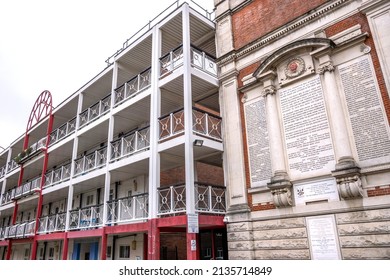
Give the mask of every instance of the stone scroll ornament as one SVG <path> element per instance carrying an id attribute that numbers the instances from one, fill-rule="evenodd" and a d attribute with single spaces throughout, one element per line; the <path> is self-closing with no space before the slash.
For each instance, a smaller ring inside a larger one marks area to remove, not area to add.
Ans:
<path id="1" fill-rule="evenodd" d="M 336 180 L 339 192 L 342 198 L 346 199 L 350 199 L 359 198 L 363 196 L 362 183 L 359 176 L 355 175 L 350 177 L 337 178 Z"/>

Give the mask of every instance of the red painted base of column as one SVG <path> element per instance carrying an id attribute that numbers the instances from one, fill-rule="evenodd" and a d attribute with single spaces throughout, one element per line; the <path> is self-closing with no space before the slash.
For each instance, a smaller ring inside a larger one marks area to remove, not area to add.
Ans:
<path id="1" fill-rule="evenodd" d="M 62 260 L 67 260 L 68 252 L 68 244 L 69 240 L 67 236 L 67 233 L 65 233 L 65 236 L 63 240 L 63 245 L 62 256 Z"/>
<path id="2" fill-rule="evenodd" d="M 197 234 L 193 233 L 188 233 L 186 234 L 187 238 L 187 260 L 195 260 L 199 259 L 198 253 L 199 251 L 198 237 Z"/>
<path id="3" fill-rule="evenodd" d="M 157 224 L 157 219 L 153 219 L 149 221 L 148 232 L 148 255 L 147 259 L 150 260 L 159 260 L 160 258 L 160 231 Z"/>

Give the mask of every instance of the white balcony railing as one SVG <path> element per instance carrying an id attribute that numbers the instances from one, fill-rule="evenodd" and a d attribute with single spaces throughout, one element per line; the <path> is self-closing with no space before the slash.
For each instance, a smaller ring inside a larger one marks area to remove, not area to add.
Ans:
<path id="1" fill-rule="evenodd" d="M 212 56 L 197 48 L 193 46 L 191 48 L 191 62 L 192 66 L 196 67 L 201 70 L 213 76 L 217 77 L 218 73 L 217 70 L 218 68 L 215 62 L 216 58 Z"/>
<path id="2" fill-rule="evenodd" d="M 150 144 L 150 127 L 146 127 L 140 130 L 133 131 L 116 140 L 111 143 L 111 153 L 110 160 L 117 160 L 122 158 L 144 150 L 149 148 Z"/>
<path id="3" fill-rule="evenodd" d="M 81 113 L 79 115 L 79 127 L 81 127 L 90 123 L 94 121 L 102 116 L 107 112 L 110 110 L 111 102 L 111 93 L 104 98 L 98 102 L 86 109 Z"/>
<path id="4" fill-rule="evenodd" d="M 149 198 L 148 194 L 139 194 L 141 195 L 132 196 L 111 201 L 107 202 L 107 222 L 108 224 L 124 222 L 140 220 L 148 218 L 148 198 Z"/>
<path id="5" fill-rule="evenodd" d="M 39 218 L 39 222 L 38 233 L 40 234 L 56 232 L 60 231 L 64 231 L 65 229 L 66 214 L 65 212 L 63 213 L 59 213 L 51 215 L 45 216 Z"/>
<path id="6" fill-rule="evenodd" d="M 222 186 L 216 186 L 200 183 L 195 183 L 195 210 L 200 213 L 223 214 L 226 212 L 226 200 L 225 198 L 226 188 Z M 158 215 L 171 215 L 186 212 L 186 185 L 176 185 L 174 186 L 166 187 L 158 189 Z"/>
<path id="7" fill-rule="evenodd" d="M 183 65 L 183 48 L 181 44 L 180 46 L 176 48 L 160 58 L 160 76 L 162 76 L 166 75 L 174 70 L 178 67 L 182 65 Z"/>
<path id="8" fill-rule="evenodd" d="M 48 187 L 58 183 L 60 183 L 69 179 L 71 175 L 71 163 L 64 165 L 53 170 L 49 171 L 45 174 L 45 180 L 44 187 Z"/>
<path id="9" fill-rule="evenodd" d="M 103 205 L 102 204 L 83 208 L 76 210 L 71 210 L 70 213 L 70 220 L 69 227 L 71 230 L 78 229 L 85 229 L 98 227 L 102 225 L 103 223 Z"/>
<path id="10" fill-rule="evenodd" d="M 135 96 L 139 93 L 147 88 L 151 85 L 151 68 L 148 68 L 119 87 L 114 91 L 115 96 L 114 99 L 114 105 L 116 106 Z"/>
<path id="11" fill-rule="evenodd" d="M 105 165 L 107 158 L 107 147 L 103 147 L 84 156 L 79 158 L 74 161 L 74 176 L 79 175 L 83 173 L 91 171 L 104 165 Z"/>
<path id="12" fill-rule="evenodd" d="M 11 202 L 13 199 L 17 199 L 34 193 L 35 191 L 40 189 L 41 180 L 41 176 L 35 178 L 30 181 L 26 182 L 20 186 L 18 187 L 13 188 L 4 193 L 1 197 L 1 202 L 0 200 L 1 205 Z"/>
<path id="13" fill-rule="evenodd" d="M 50 145 L 52 145 L 57 142 L 63 139 L 67 136 L 71 134 L 75 131 L 76 127 L 76 117 L 75 117 L 63 125 L 62 125 L 51 133 L 50 136 Z"/>
<path id="14" fill-rule="evenodd" d="M 194 133 L 198 134 L 220 141 L 222 140 L 222 118 L 199 109 L 193 108 L 192 113 L 192 128 Z M 169 115 L 159 118 L 159 139 L 161 140 L 175 136 L 181 133 L 185 130 L 184 117 L 184 109 L 182 109 L 169 114 Z"/>
<path id="15" fill-rule="evenodd" d="M 6 173 L 6 165 L 5 165 L 1 167 L 0 168 L 0 178 L 2 178 Z"/>
<path id="16" fill-rule="evenodd" d="M 24 222 L 7 227 L 4 230 L 4 238 L 24 238 L 29 237 L 34 235 L 35 227 L 35 221 L 27 221 L 29 222 Z"/>

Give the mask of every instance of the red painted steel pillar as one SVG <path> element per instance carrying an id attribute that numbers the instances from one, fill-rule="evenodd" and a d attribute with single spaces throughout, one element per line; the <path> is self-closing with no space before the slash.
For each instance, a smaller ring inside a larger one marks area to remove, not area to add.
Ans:
<path id="1" fill-rule="evenodd" d="M 148 221 L 149 225 L 148 226 L 148 260 L 159 260 L 160 258 L 160 231 L 157 224 L 158 219 L 152 219 Z"/>
<path id="2" fill-rule="evenodd" d="M 68 252 L 68 248 L 69 240 L 67 236 L 67 233 L 65 233 L 65 236 L 63 242 L 62 256 L 62 260 L 67 260 Z"/>
<path id="3" fill-rule="evenodd" d="M 198 253 L 199 249 L 198 238 L 198 234 L 194 233 L 187 233 L 186 235 L 187 253 L 187 260 L 196 260 L 199 258 Z"/>
<path id="4" fill-rule="evenodd" d="M 101 244 L 101 253 L 100 260 L 106 260 L 107 248 L 107 235 L 105 231 L 105 229 L 103 226 L 103 230 Z"/>

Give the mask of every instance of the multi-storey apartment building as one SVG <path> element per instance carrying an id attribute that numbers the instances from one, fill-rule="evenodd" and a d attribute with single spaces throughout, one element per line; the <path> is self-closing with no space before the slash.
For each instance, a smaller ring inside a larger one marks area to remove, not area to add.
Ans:
<path id="1" fill-rule="evenodd" d="M 106 60 L 107 67 L 59 105 L 53 109 L 51 93 L 43 90 L 33 107 L 24 136 L 14 141 L 0 155 L 0 259 L 227 259 L 226 232 L 223 217 L 226 209 L 224 179 L 222 165 L 223 145 L 222 122 L 219 105 L 217 67 L 215 63 L 215 25 L 209 13 L 198 6 L 177 1 L 124 43 L 122 48 Z"/>
<path id="2" fill-rule="evenodd" d="M 215 0 L 216 14 L 217 62 L 220 68 L 220 96 L 224 130 L 230 132 L 224 135 L 226 182 L 228 197 L 227 223 L 229 259 L 390 259 L 390 138 L 389 130 L 390 108 L 390 1 L 372 0 L 290 0 Z"/>

